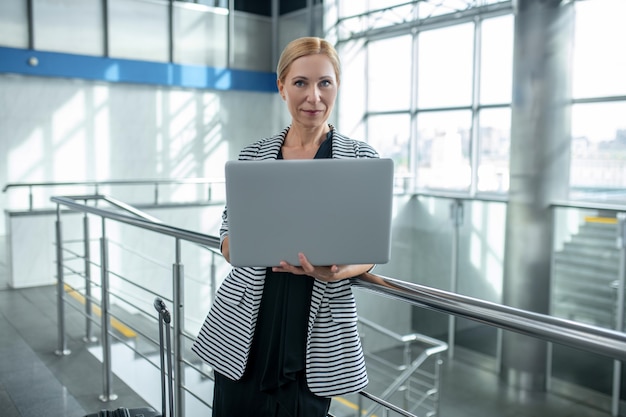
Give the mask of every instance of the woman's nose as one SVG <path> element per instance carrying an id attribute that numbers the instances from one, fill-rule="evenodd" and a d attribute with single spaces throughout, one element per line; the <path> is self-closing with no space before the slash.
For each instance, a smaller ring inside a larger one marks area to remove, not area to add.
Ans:
<path id="1" fill-rule="evenodd" d="M 316 102 L 319 101 L 320 97 L 320 91 L 318 87 L 314 85 L 309 90 L 307 97 L 308 101 L 312 102 Z"/>

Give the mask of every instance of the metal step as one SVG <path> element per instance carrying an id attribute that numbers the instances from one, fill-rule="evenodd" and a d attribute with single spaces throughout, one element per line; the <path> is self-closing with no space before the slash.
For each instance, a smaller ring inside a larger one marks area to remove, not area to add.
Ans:
<path id="1" fill-rule="evenodd" d="M 618 279 L 620 258 L 620 252 L 617 246 L 617 225 L 595 222 L 587 222 L 580 227 L 577 234 L 572 236 L 569 242 L 563 243 L 563 251 L 554 252 L 552 278 L 552 312 L 555 316 L 591 324 L 607 328 L 613 328 L 615 322 L 616 306 L 616 295 L 615 284 Z"/>
<path id="2" fill-rule="evenodd" d="M 616 248 L 617 236 L 617 226 L 613 224 L 595 223 L 585 223 L 580 228 L 577 234 L 573 235 L 570 242 L 581 242 L 591 246 L 595 245 L 596 246 L 611 248 Z"/>
<path id="3" fill-rule="evenodd" d="M 588 245 L 583 242 L 577 241 L 571 241 L 563 243 L 563 251 L 558 252 L 562 254 L 575 254 L 579 256 L 590 256 L 604 260 L 610 261 L 614 261 L 615 263 L 619 263 L 620 252 L 616 245 L 609 247 L 601 245 Z"/>
<path id="4" fill-rule="evenodd" d="M 589 279 L 602 282 L 611 282 L 617 279 L 619 271 L 619 264 L 604 262 L 602 260 L 560 253 L 555 253 L 553 266 L 555 273 L 572 274 L 574 279 Z"/>

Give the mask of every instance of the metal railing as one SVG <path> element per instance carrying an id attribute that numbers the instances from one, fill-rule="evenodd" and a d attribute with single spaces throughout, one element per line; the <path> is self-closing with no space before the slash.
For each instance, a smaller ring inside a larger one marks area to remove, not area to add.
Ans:
<path id="1" fill-rule="evenodd" d="M 427 417 L 439 415 L 439 405 L 441 354 L 448 349 L 448 345 L 442 341 L 417 333 L 402 335 L 396 333 L 372 321 L 359 317 L 358 321 L 361 327 L 372 330 L 378 337 L 383 336 L 394 341 L 394 346 L 400 345 L 402 349 L 402 363 L 398 364 L 391 362 L 380 352 L 370 352 L 368 348 L 367 336 L 363 342 L 368 368 L 379 367 L 381 373 L 392 380 L 380 395 L 379 400 L 388 401 L 397 392 L 402 393 L 402 403 L 405 410 L 414 413 L 419 409 L 425 411 Z M 382 407 L 382 403 L 374 403 L 374 405 L 363 411 L 362 415 L 366 417 L 372 416 Z M 433 359 L 433 372 L 421 368 L 429 359 Z M 414 359 L 412 349 L 414 345 L 419 345 L 420 354 Z M 419 374 L 419 378 L 414 378 L 414 374 Z"/>
<path id="2" fill-rule="evenodd" d="M 214 252 L 219 246 L 219 238 L 165 225 L 156 219 L 110 197 L 99 195 L 88 196 L 82 195 L 69 197 L 52 197 L 57 206 L 56 236 L 57 256 L 57 293 L 58 343 L 56 353 L 60 355 L 68 355 L 72 353 L 67 347 L 65 332 L 65 307 L 68 303 L 64 296 L 69 293 L 79 293 L 81 289 L 69 286 L 64 278 L 67 272 L 85 279 L 84 296 L 86 302 L 82 313 L 86 318 L 86 340 L 93 341 L 91 334 L 91 323 L 96 322 L 92 314 L 92 303 L 99 300 L 92 296 L 91 286 L 93 283 L 89 275 L 90 266 L 95 264 L 100 270 L 100 297 L 101 315 L 100 319 L 103 372 L 103 392 L 99 398 L 104 402 L 115 400 L 118 396 L 113 392 L 112 379 L 112 355 L 111 350 L 113 338 L 149 361 L 148 357 L 138 351 L 125 340 L 114 333 L 111 328 L 111 321 L 115 320 L 131 328 L 153 344 L 157 342 L 150 335 L 139 330 L 112 312 L 110 306 L 111 294 L 125 302 L 121 296 L 112 292 L 109 287 L 109 276 L 114 273 L 110 270 L 108 251 L 110 242 L 107 236 L 106 222 L 111 220 L 173 237 L 175 248 L 175 260 L 172 271 L 173 298 L 169 298 L 126 280 L 130 284 L 140 290 L 165 299 L 174 306 L 173 334 L 174 378 L 175 383 L 174 398 L 175 416 L 185 416 L 185 394 L 190 394 L 210 409 L 210 404 L 186 386 L 184 378 L 184 366 L 190 367 L 206 378 L 212 379 L 212 375 L 183 356 L 183 339 L 192 340 L 196 338 L 184 330 L 183 320 L 185 315 L 183 295 L 184 271 L 181 259 L 181 241 L 192 242 Z M 69 253 L 73 258 L 80 257 L 79 253 L 65 248 L 62 234 L 61 205 L 67 209 L 84 213 L 83 223 L 85 256 L 85 271 L 81 272 L 65 265 L 64 253 Z M 426 337 L 412 339 L 430 343 L 432 347 L 426 350 L 403 371 L 393 385 L 399 387 L 407 383 L 413 372 L 425 359 L 446 349 L 446 344 Z M 100 261 L 97 265 L 89 256 L 90 238 L 91 234 L 87 214 L 100 216 L 102 229 L 100 240 Z M 396 407 L 370 394 L 362 394 L 377 404 L 367 415 L 382 407 L 389 410 Z M 112 205 L 115 210 L 86 205 L 91 200 L 104 201 Z M 433 387 L 429 392 L 430 397 L 436 395 L 438 387 Z M 213 267 L 211 277 L 213 291 L 215 280 Z M 394 392 L 389 390 L 384 396 L 388 397 Z M 414 416 L 404 411 L 402 415 Z M 145 315 L 150 314 L 142 310 Z M 368 325 L 374 325 L 368 321 Z"/>
<path id="3" fill-rule="evenodd" d="M 163 186 L 170 185 L 205 185 L 207 189 L 205 201 L 211 201 L 213 197 L 214 186 L 218 185 L 223 188 L 224 178 L 189 178 L 187 179 L 156 179 L 134 180 L 116 180 L 94 181 L 72 181 L 50 182 L 36 182 L 10 183 L 5 185 L 2 190 L 4 194 L 11 190 L 28 189 L 28 210 L 31 211 L 35 210 L 34 203 L 34 193 L 35 189 L 49 189 L 63 187 L 92 187 L 93 191 L 92 195 L 100 195 L 101 188 L 108 187 L 135 186 L 149 186 L 153 188 L 153 196 L 152 205 L 161 205 L 160 191 Z"/>
<path id="4" fill-rule="evenodd" d="M 542 339 L 567 345 L 613 358 L 617 361 L 626 361 L 626 334 L 505 306 L 395 279 L 371 274 L 365 274 L 358 279 L 352 279 L 355 287 L 414 305 L 468 319 Z M 182 321 L 184 314 L 183 286 L 184 272 L 181 260 L 181 242 L 188 241 L 216 251 L 219 245 L 219 238 L 166 225 L 151 219 L 142 218 L 126 207 L 124 211 L 130 211 L 132 215 L 123 214 L 118 210 L 108 210 L 79 202 L 90 199 L 116 201 L 105 197 L 97 196 L 53 197 L 52 201 L 57 204 L 57 279 L 59 328 L 57 353 L 68 354 L 65 341 L 64 314 L 65 299 L 62 228 L 61 223 L 61 205 L 67 209 L 97 216 L 101 219 L 102 232 L 100 239 L 101 265 L 101 299 L 102 309 L 101 326 L 105 375 L 103 377 L 104 392 L 101 398 L 107 400 L 112 398 L 110 352 L 110 320 L 108 282 L 109 273 L 107 255 L 108 242 L 106 224 L 113 221 L 152 231 L 173 238 L 175 258 L 172 268 L 172 297 L 170 301 L 174 306 L 174 351 L 176 383 L 175 394 L 176 416 L 184 416 L 184 395 L 186 391 L 201 400 L 185 386 L 183 366 L 188 366 L 202 372 L 198 367 L 183 357 L 182 347 L 183 339 L 194 337 L 185 333 Z M 386 401 L 379 399 L 378 403 L 387 408 Z M 363 397 L 369 398 L 372 394 L 362 393 Z M 412 415 L 403 410 L 402 415 Z"/>

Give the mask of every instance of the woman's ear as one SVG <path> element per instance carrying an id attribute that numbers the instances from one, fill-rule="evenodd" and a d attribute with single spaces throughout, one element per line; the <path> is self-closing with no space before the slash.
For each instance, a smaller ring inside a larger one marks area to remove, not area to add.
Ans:
<path id="1" fill-rule="evenodd" d="M 285 99 L 284 90 L 284 86 L 280 79 L 277 79 L 277 87 L 281 96 L 284 101 Z"/>

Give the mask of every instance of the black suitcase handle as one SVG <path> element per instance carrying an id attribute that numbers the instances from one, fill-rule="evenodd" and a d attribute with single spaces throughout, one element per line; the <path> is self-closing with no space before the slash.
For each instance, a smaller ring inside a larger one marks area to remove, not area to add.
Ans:
<path id="1" fill-rule="evenodd" d="M 163 335 L 165 327 L 167 350 L 167 363 L 169 411 L 169 416 L 174 417 L 173 396 L 173 381 L 171 350 L 171 331 L 170 327 L 171 319 L 171 315 L 166 306 L 163 300 L 157 297 L 154 301 L 154 306 L 159 316 L 159 342 L 161 369 L 162 412 L 162 416 L 166 417 L 166 401 L 165 388 L 166 382 L 165 359 L 166 356 L 164 350 Z"/>

